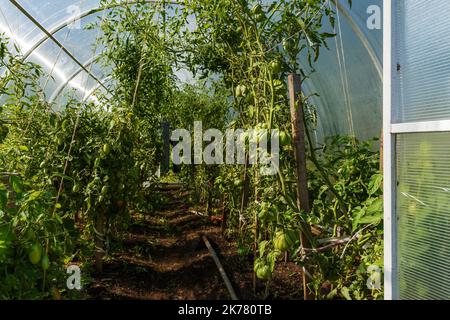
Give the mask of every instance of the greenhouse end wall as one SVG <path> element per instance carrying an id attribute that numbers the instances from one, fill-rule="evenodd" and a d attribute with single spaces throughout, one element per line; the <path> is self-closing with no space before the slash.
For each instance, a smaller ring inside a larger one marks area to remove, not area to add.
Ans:
<path id="1" fill-rule="evenodd" d="M 450 67 L 447 57 L 450 47 L 448 32 L 450 3 L 446 1 L 434 1 L 432 6 L 429 1 L 417 0 L 413 1 L 385 1 L 384 60 L 386 64 L 384 72 L 384 113 L 385 183 L 384 187 L 385 211 L 385 272 L 386 298 L 391 299 L 418 300 L 448 300 L 450 296 L 448 288 L 450 269 L 448 264 L 449 258 L 449 189 L 448 142 L 450 130 L 449 106 L 447 97 L 450 78 L 447 71 Z"/>

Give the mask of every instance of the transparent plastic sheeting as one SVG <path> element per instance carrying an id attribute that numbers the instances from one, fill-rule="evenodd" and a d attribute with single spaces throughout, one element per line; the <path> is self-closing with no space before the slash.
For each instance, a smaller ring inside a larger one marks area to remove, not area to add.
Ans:
<path id="1" fill-rule="evenodd" d="M 95 100 L 91 93 L 93 89 L 98 87 L 98 82 L 81 68 L 78 64 L 50 39 L 27 17 L 8 0 L 0 0 L 0 33 L 4 34 L 11 39 L 11 48 L 14 52 L 14 44 L 19 48 L 20 54 L 26 56 L 28 60 L 40 65 L 46 73 L 52 75 L 43 77 L 42 82 L 46 96 L 50 100 L 57 99 L 62 92 L 73 91 L 75 97 L 81 100 L 89 98 Z M 102 16 L 103 12 L 97 12 L 84 16 L 76 22 L 72 23 L 76 18 L 84 15 L 99 6 L 100 0 L 84 0 L 80 1 L 66 0 L 50 0 L 44 1 L 18 0 L 19 4 L 48 31 L 97 79 L 102 79 L 107 76 L 99 66 L 95 64 L 95 59 L 103 49 L 95 43 L 99 34 L 98 30 L 88 30 L 84 27 L 90 23 L 96 21 L 98 16 Z"/>
<path id="2" fill-rule="evenodd" d="M 397 266 L 398 298 L 408 300 L 446 300 L 450 299 L 450 236 L 450 191 L 449 187 L 450 175 L 450 133 L 419 133 L 398 135 L 397 140 L 397 205 L 396 209 L 397 221 Z"/>
<path id="3" fill-rule="evenodd" d="M 367 22 L 371 14 L 367 13 L 370 5 L 382 11 L 383 0 L 360 0 L 354 1 L 350 9 L 347 0 L 338 1 L 336 22 L 334 31 L 328 23 L 324 26 L 338 36 L 327 41 L 330 50 L 322 49 L 318 61 L 315 67 L 316 72 L 311 75 L 311 79 L 302 87 L 307 94 L 317 92 L 321 97 L 311 99 L 317 107 L 319 124 L 317 133 L 319 141 L 325 136 L 338 134 L 347 135 L 354 135 L 361 140 L 365 140 L 381 136 L 382 120 L 382 48 L 383 38 L 382 29 L 369 29 Z M 307 65 L 306 59 L 302 64 Z"/>
<path id="4" fill-rule="evenodd" d="M 333 6 L 338 12 L 335 31 L 327 22 L 324 26 L 327 30 L 338 34 L 337 38 L 328 40 L 330 50 L 323 49 L 315 67 L 316 71 L 303 87 L 306 94 L 317 93 L 320 97 L 314 97 L 313 102 L 317 107 L 319 123 L 316 137 L 320 140 L 325 136 L 340 134 L 350 134 L 364 140 L 380 136 L 381 131 L 382 89 L 381 71 L 382 67 L 382 29 L 368 29 L 367 22 L 369 17 L 368 8 L 372 6 L 377 8 L 382 12 L 382 0 L 356 0 L 350 9 L 347 0 L 337 0 L 337 7 L 332 0 L 327 5 Z M 79 66 L 66 55 L 50 40 L 24 15 L 8 0 L 0 0 L 0 31 L 13 38 L 23 54 L 32 52 L 28 59 L 43 66 L 46 71 L 51 72 L 55 80 L 49 80 L 46 86 L 46 94 L 49 99 L 59 97 L 59 93 L 75 89 L 80 99 L 85 99 L 98 84 L 91 87 L 84 86 L 84 77 L 89 76 L 79 70 Z M 25 9 L 50 32 L 60 29 L 55 36 L 83 65 L 94 68 L 91 72 L 97 79 L 106 79 L 107 71 L 101 72 L 95 63 L 88 64 L 102 48 L 95 48 L 96 30 L 75 29 L 64 26 L 76 18 L 99 6 L 99 0 L 83 0 L 79 1 L 67 0 L 17 0 Z M 82 27 L 104 13 L 96 12 L 81 18 Z M 306 68 L 307 62 L 302 60 L 302 65 Z"/>
<path id="5" fill-rule="evenodd" d="M 397 2 L 397 30 L 399 37 L 397 52 L 397 57 L 399 65 L 399 94 L 397 103 L 399 107 L 395 115 L 395 122 L 411 122 L 450 119 L 450 35 L 449 31 L 450 23 L 448 16 L 450 9 L 450 1 L 433 1 L 432 5 L 427 1 L 417 1 L 403 0 Z"/>

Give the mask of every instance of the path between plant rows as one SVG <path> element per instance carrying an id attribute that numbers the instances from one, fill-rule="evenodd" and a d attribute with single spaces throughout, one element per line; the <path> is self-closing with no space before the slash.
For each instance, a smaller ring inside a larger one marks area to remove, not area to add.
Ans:
<path id="1" fill-rule="evenodd" d="M 214 225 L 209 218 L 198 214 L 186 205 L 187 194 L 176 188 L 170 188 L 162 191 L 168 202 L 158 213 L 133 215 L 133 221 L 128 231 L 123 235 L 122 244 L 114 255 L 104 263 L 104 272 L 100 275 L 93 275 L 93 280 L 88 290 L 89 298 L 94 299 L 178 300 L 231 299 L 226 286 L 201 236 L 206 235 L 214 247 L 237 294 L 240 299 L 250 299 L 261 298 L 264 291 L 264 285 L 259 283 L 257 296 L 253 295 L 252 280 L 252 257 L 238 257 L 235 243 L 226 241 L 222 236 L 220 225 Z M 277 269 L 272 283 L 274 298 L 301 298 L 301 291 L 299 269 L 292 263 L 282 263 Z"/>

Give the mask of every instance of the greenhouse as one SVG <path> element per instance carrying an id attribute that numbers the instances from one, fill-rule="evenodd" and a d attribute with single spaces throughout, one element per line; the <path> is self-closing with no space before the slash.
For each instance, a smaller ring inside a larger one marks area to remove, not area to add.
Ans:
<path id="1" fill-rule="evenodd" d="M 450 9 L 449 1 L 401 0 L 135 0 L 0 0 L 0 300 L 450 300 L 450 234 L 447 134 L 450 130 L 449 77 L 450 36 L 447 31 Z"/>

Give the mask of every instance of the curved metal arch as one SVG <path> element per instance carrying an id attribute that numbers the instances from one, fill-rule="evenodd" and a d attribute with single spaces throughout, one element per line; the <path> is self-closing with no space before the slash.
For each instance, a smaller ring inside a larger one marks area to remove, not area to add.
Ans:
<path id="1" fill-rule="evenodd" d="M 49 100 L 49 104 L 55 101 L 66 87 L 69 83 L 71 81 L 83 71 L 85 71 L 81 68 L 79 68 L 68 77 L 66 81 L 61 84 L 52 94 Z M 85 63 L 83 64 L 86 69 L 90 67 L 93 64 L 99 59 L 101 54 L 97 54 L 97 55 L 90 59 Z"/>
<path id="2" fill-rule="evenodd" d="M 383 69 L 382 64 L 375 52 L 372 46 L 367 39 L 367 38 L 359 25 L 342 4 L 337 0 L 332 1 L 338 8 L 340 13 L 344 15 L 349 23 L 350 26 L 367 51 L 371 60 L 373 63 L 379 77 L 381 81 L 383 77 Z"/>
<path id="3" fill-rule="evenodd" d="M 82 98 L 81 101 L 83 103 L 85 102 L 92 97 L 97 90 L 101 87 L 103 87 L 99 84 L 96 85 L 88 91 L 89 93 Z M 113 77 L 110 76 L 108 76 L 101 79 L 103 83 L 105 83 Z M 76 90 L 75 88 L 74 90 Z"/>
<path id="4" fill-rule="evenodd" d="M 37 27 L 49 37 L 54 43 L 56 45 L 71 59 L 79 66 L 85 71 L 101 85 L 108 91 L 107 87 L 102 84 L 100 80 L 87 69 L 83 65 L 62 43 L 51 34 L 48 31 L 42 24 L 38 21 L 22 6 L 15 0 L 8 0 L 23 14 Z"/>
<path id="5" fill-rule="evenodd" d="M 92 96 L 101 86 L 102 85 L 98 84 L 97 85 L 93 87 L 90 91 L 90 93 L 83 98 L 82 102 L 84 102 L 91 98 Z M 103 80 L 101 81 L 105 82 L 112 78 L 111 76 L 108 76 L 101 79 Z"/>
<path id="6" fill-rule="evenodd" d="M 51 35 L 53 36 L 60 31 L 65 28 L 81 19 L 82 19 L 96 13 L 106 10 L 126 5 L 131 5 L 139 3 L 138 1 L 127 1 L 125 2 L 111 5 L 104 7 L 98 7 L 87 10 L 63 22 L 50 30 L 47 31 L 49 35 L 46 34 L 40 39 L 24 54 L 23 59 L 26 60 L 33 52 L 35 50 L 51 37 L 48 36 Z M 159 0 L 146 0 L 145 3 L 159 3 L 174 4 L 183 5 L 177 1 L 173 1 L 167 0 L 169 1 Z"/>

